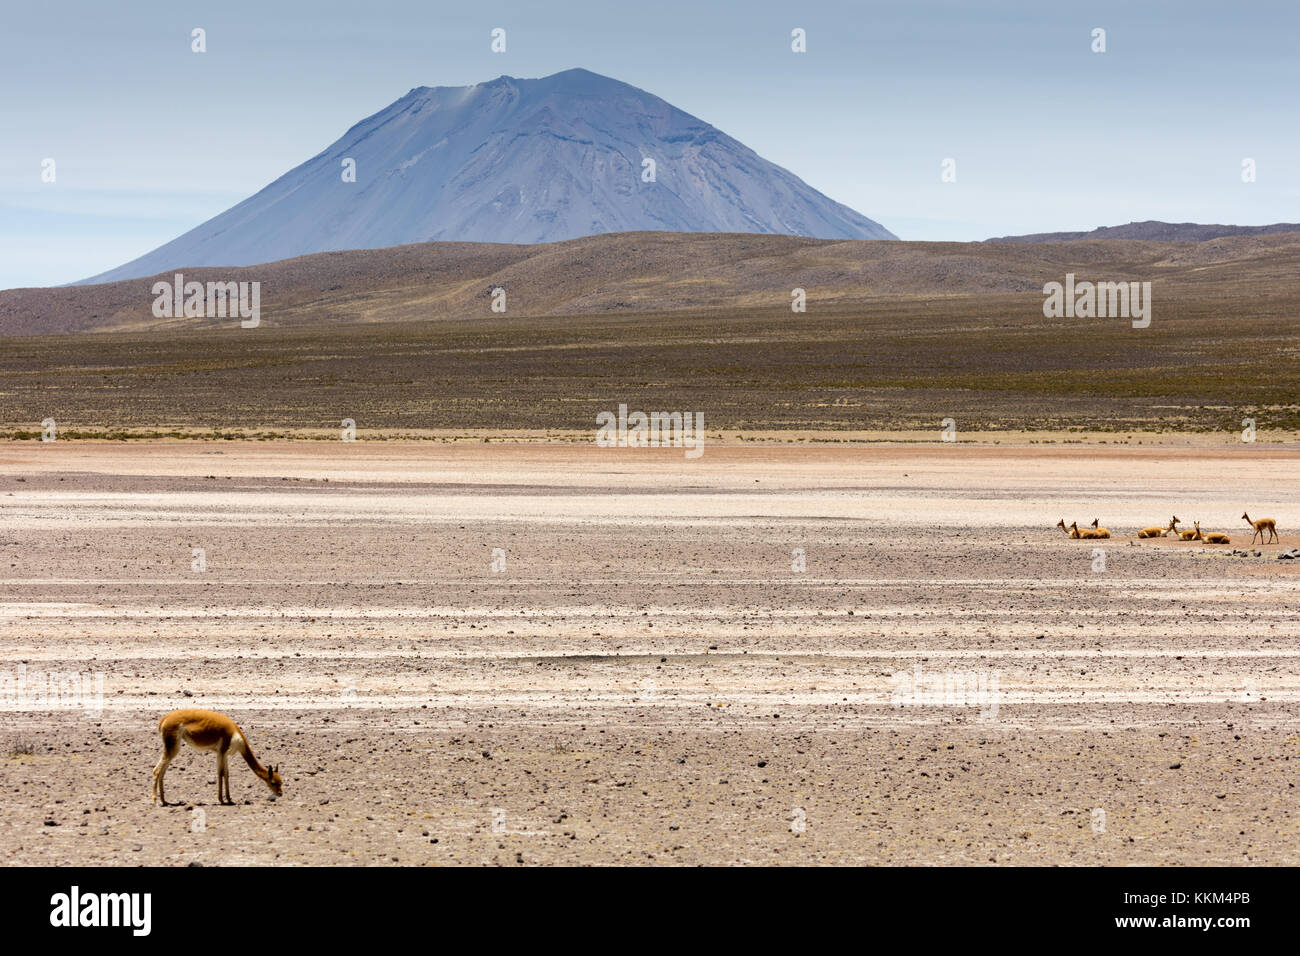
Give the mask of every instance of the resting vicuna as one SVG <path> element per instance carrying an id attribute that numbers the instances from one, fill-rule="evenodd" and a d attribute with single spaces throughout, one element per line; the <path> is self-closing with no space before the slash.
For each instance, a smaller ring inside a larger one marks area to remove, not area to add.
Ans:
<path id="1" fill-rule="evenodd" d="M 1110 536 L 1109 531 L 1103 528 L 1092 529 L 1090 528 L 1080 531 L 1077 527 L 1077 522 L 1071 524 L 1072 536 L 1076 538 L 1091 539 L 1108 539 Z"/>
<path id="2" fill-rule="evenodd" d="M 1181 541 L 1201 540 L 1201 534 L 1199 528 L 1199 523 L 1194 522 L 1194 530 L 1175 530 Z"/>
<path id="3" fill-rule="evenodd" d="M 1231 544 L 1230 538 L 1227 534 L 1219 532 L 1202 533 L 1199 527 L 1199 522 L 1195 522 L 1196 540 L 1202 540 L 1207 543 L 1216 544 Z"/>
<path id="4" fill-rule="evenodd" d="M 1100 532 L 1104 532 L 1104 537 L 1109 537 L 1110 535 L 1108 529 L 1099 526 L 1099 519 L 1095 518 L 1091 524 L 1093 529 Z"/>
<path id="5" fill-rule="evenodd" d="M 1257 536 L 1262 538 L 1265 531 L 1269 532 L 1270 536 L 1267 541 L 1263 541 L 1260 543 L 1269 543 L 1277 539 L 1277 535 L 1275 525 L 1275 520 L 1271 518 L 1264 518 L 1251 521 L 1247 513 L 1243 512 L 1242 518 L 1246 520 L 1252 527 L 1255 533 L 1252 536 L 1252 544 Z"/>
<path id="6" fill-rule="evenodd" d="M 1080 534 L 1077 529 L 1077 522 L 1075 526 L 1067 526 L 1062 518 L 1058 523 L 1057 527 L 1060 527 L 1067 536 L 1074 538 L 1079 538 Z"/>
<path id="7" fill-rule="evenodd" d="M 1139 530 L 1137 538 L 1149 538 L 1164 537 L 1168 533 L 1176 530 L 1176 525 L 1179 519 L 1172 517 L 1168 527 L 1164 528 L 1157 526 L 1153 526 Z"/>

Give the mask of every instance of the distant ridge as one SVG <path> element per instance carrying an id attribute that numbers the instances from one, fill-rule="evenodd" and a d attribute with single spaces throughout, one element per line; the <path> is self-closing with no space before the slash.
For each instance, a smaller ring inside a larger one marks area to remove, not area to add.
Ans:
<path id="1" fill-rule="evenodd" d="M 718 310 L 741 309 L 767 315 L 790 316 L 792 288 L 804 288 L 817 307 L 858 308 L 865 322 L 880 308 L 907 301 L 926 315 L 933 304 L 914 297 L 1019 296 L 1026 315 L 1041 319 L 1044 280 L 1072 272 L 1157 281 L 1189 298 L 1222 294 L 1220 286 L 1274 296 L 1290 316 L 1300 283 L 1300 233 L 1231 237 L 1214 242 L 1174 244 L 1127 241 L 1104 243 L 964 243 L 829 240 L 778 235 L 636 232 L 586 237 L 552 244 L 430 242 L 381 249 L 328 252 L 243 268 L 183 268 L 185 282 L 260 282 L 262 330 L 355 323 L 476 322 L 491 318 L 495 288 L 506 290 L 510 317 L 680 313 L 699 323 Z M 233 329 L 242 336 L 239 320 L 227 317 L 157 318 L 153 313 L 155 281 L 173 285 L 174 271 L 157 276 L 104 284 L 0 291 L 0 336 L 112 331 Z M 1020 319 L 1002 318 L 994 322 L 1018 326 Z M 1011 299 L 993 299 L 995 313 Z"/>
<path id="2" fill-rule="evenodd" d="M 615 232 L 652 231 L 777 234 L 830 239 L 895 239 L 888 229 L 823 194 L 713 126 L 636 87 L 580 68 L 537 79 L 500 78 L 468 87 L 419 87 L 352 127 L 333 144 L 239 204 L 147 254 L 82 283 L 102 283 L 152 275 L 174 269 L 250 266 L 320 252 L 373 249 L 430 241 L 536 244 Z"/>
<path id="3" fill-rule="evenodd" d="M 1300 223 L 1280 223 L 1262 226 L 1242 226 L 1215 224 L 1175 223 L 1150 220 L 1141 222 L 1133 222 L 1120 226 L 1102 227 L 1086 232 L 1064 232 L 1031 234 L 990 238 L 984 242 L 1017 242 L 1022 243 L 1053 242 L 1098 239 L 1123 239 L 1153 241 L 1187 241 L 1200 242 L 1224 237 L 1265 235 L 1300 231 Z"/>

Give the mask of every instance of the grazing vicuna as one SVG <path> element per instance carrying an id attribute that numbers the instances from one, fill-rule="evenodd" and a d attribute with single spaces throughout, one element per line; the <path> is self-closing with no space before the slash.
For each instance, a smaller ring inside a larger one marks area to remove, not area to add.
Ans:
<path id="1" fill-rule="evenodd" d="M 1243 512 L 1242 518 L 1246 520 L 1252 527 L 1255 533 L 1251 536 L 1253 544 L 1256 536 L 1263 537 L 1265 531 L 1269 532 L 1270 536 L 1267 541 L 1261 541 L 1261 543 L 1270 543 L 1278 538 L 1275 526 L 1275 520 L 1271 518 L 1264 518 L 1251 521 L 1247 513 Z"/>
<path id="2" fill-rule="evenodd" d="M 163 739 L 164 751 L 153 773 L 153 789 L 155 804 L 160 800 L 165 807 L 164 778 L 168 766 L 178 753 L 182 741 L 199 750 L 213 751 L 217 754 L 218 768 L 217 778 L 219 803 L 231 804 L 227 758 L 230 752 L 241 753 L 251 769 L 277 797 L 282 793 L 282 780 L 275 766 L 264 768 L 253 755 L 243 732 L 231 718 L 219 713 L 198 709 L 181 709 L 168 714 L 160 720 L 158 727 Z"/>

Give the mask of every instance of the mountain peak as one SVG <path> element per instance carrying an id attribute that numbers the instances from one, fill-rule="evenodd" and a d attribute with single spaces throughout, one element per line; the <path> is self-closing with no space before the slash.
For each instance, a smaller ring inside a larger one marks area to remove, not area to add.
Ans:
<path id="1" fill-rule="evenodd" d="M 892 239 L 893 235 L 877 223 L 832 200 L 707 123 L 634 86 L 580 67 L 531 80 L 504 75 L 469 87 L 415 87 L 393 104 L 354 125 L 335 143 L 238 205 L 139 259 L 88 281 L 99 282 L 153 275 L 182 267 L 250 265 L 317 252 L 377 248 L 427 241 L 540 243 L 610 232 L 643 231 L 770 233 L 833 239 Z"/>
<path id="2" fill-rule="evenodd" d="M 412 89 L 412 93 L 434 94 L 438 93 L 459 94 L 505 88 L 515 89 L 537 95 L 560 93 L 587 95 L 598 94 L 632 94 L 658 100 L 652 94 L 619 80 L 581 68 L 575 67 L 541 77 L 526 78 L 503 74 L 493 79 L 466 86 L 451 86 L 419 87 Z"/>

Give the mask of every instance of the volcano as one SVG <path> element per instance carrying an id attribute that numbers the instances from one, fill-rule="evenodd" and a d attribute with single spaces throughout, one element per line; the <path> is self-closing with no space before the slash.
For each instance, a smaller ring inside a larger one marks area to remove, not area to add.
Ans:
<path id="1" fill-rule="evenodd" d="M 636 87 L 579 68 L 538 79 L 499 78 L 470 87 L 417 87 L 385 109 L 356 124 L 331 146 L 242 202 L 140 258 L 83 282 L 106 282 L 148 276 L 183 267 L 253 265 L 318 252 L 379 248 L 429 241 L 465 241 L 534 244 L 613 232 L 644 231 L 780 234 L 831 239 L 895 239 L 886 228 L 826 196 L 711 125 Z"/>

